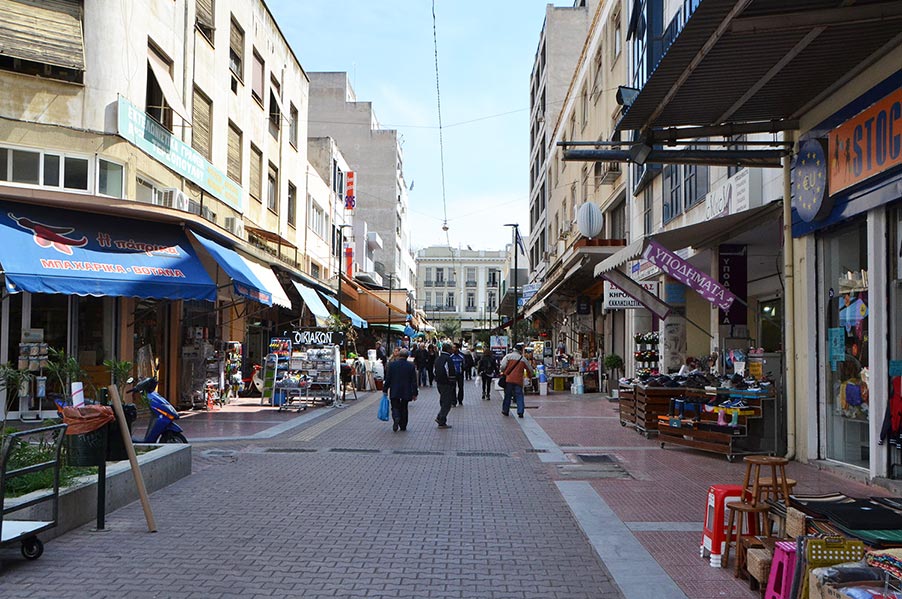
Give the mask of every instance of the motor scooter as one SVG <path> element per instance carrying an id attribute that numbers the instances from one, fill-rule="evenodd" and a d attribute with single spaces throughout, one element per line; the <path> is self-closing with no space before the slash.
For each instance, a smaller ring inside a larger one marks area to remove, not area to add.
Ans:
<path id="1" fill-rule="evenodd" d="M 253 364 L 253 368 L 252 372 L 249 376 L 242 378 L 242 387 L 239 393 L 239 396 L 244 397 L 248 397 L 262 394 L 263 381 L 262 376 L 262 367 L 258 364 Z"/>
<path id="2" fill-rule="evenodd" d="M 183 431 L 175 422 L 180 416 L 175 409 L 163 396 L 156 392 L 158 381 L 155 377 L 149 377 L 141 380 L 131 389 L 126 393 L 140 394 L 145 400 L 150 410 L 148 426 L 143 440 L 135 440 L 136 442 L 149 443 L 188 443 Z M 131 378 L 126 381 L 130 384 L 134 379 Z"/>

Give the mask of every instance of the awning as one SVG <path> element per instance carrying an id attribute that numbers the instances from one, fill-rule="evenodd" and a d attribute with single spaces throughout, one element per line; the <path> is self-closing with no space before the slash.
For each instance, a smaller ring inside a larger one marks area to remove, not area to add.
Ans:
<path id="1" fill-rule="evenodd" d="M 341 307 L 341 311 L 343 314 L 351 319 L 353 326 L 364 329 L 368 327 L 368 322 L 349 309 L 346 305 L 342 304 Z M 322 296 L 334 306 L 338 307 L 338 303 L 336 298 L 329 295 L 322 294 L 324 295 Z"/>
<path id="2" fill-rule="evenodd" d="M 236 252 L 198 234 L 193 232 L 195 238 L 223 269 L 233 281 L 234 292 L 239 295 L 271 307 L 273 301 L 272 293 L 266 287 L 253 273 L 245 261 Z"/>
<path id="3" fill-rule="evenodd" d="M 833 0 L 701 0 L 684 3 L 663 34 L 663 55 L 617 126 L 617 131 L 647 128 L 796 119 L 840 81 L 849 79 L 890 49 L 899 34 L 902 6 L 898 2 L 856 3 L 851 5 Z"/>
<path id="4" fill-rule="evenodd" d="M 292 303 L 279 282 L 274 272 L 269 267 L 258 263 L 248 258 L 238 255 L 256 277 L 271 294 L 273 304 L 287 308 L 292 308 Z"/>
<path id="5" fill-rule="evenodd" d="M 293 279 L 292 283 L 300 295 L 308 309 L 313 313 L 318 326 L 322 327 L 327 326 L 330 318 L 330 314 L 318 295 L 315 290 Z"/>
<path id="6" fill-rule="evenodd" d="M 397 324 L 390 325 L 390 330 L 397 333 L 406 334 L 407 327 L 405 325 Z M 389 328 L 388 324 L 378 323 L 372 323 L 371 328 L 384 330 Z"/>
<path id="7" fill-rule="evenodd" d="M 204 268 L 184 232 L 176 226 L 132 219 L 15 203 L 0 203 L 0 258 L 8 291 L 93 296 L 113 296 L 216 301 L 216 286 Z"/>
<path id="8" fill-rule="evenodd" d="M 169 70 L 169 65 L 163 63 L 158 55 L 152 49 L 148 48 L 148 63 L 169 107 L 188 123 L 191 123 L 191 114 L 186 108 L 176 88 Z"/>

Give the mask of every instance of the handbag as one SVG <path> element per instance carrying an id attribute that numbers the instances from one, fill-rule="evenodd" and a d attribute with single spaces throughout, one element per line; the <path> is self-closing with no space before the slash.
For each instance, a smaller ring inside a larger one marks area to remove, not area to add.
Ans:
<path id="1" fill-rule="evenodd" d="M 377 416 L 379 420 L 384 421 L 388 421 L 389 419 L 390 403 L 387 394 L 383 394 L 379 404 L 378 412 Z"/>
<path id="2" fill-rule="evenodd" d="M 506 380 L 506 376 L 510 374 L 515 366 L 521 360 L 516 360 L 513 364 L 509 364 L 504 373 L 499 376 L 498 385 L 500 388 L 504 389 L 507 383 Z"/>

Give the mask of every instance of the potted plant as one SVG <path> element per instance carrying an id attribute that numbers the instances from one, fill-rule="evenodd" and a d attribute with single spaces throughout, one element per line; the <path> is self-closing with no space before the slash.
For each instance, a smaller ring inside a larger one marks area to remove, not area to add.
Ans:
<path id="1" fill-rule="evenodd" d="M 125 403 L 122 393 L 123 393 L 122 385 L 127 382 L 133 370 L 134 364 L 129 361 L 120 361 L 108 359 L 102 362 L 110 374 L 112 383 L 116 387 L 121 399 Z"/>
<path id="2" fill-rule="evenodd" d="M 604 359 L 604 368 L 611 374 L 609 378 L 610 391 L 611 397 L 619 397 L 619 387 L 617 383 L 619 379 L 619 373 L 624 365 L 623 359 L 618 355 L 613 353 L 605 356 Z"/>
<path id="3" fill-rule="evenodd" d="M 71 383 L 83 381 L 87 375 L 74 356 L 68 355 L 62 350 L 56 350 L 50 347 L 48 364 L 46 368 L 48 376 L 57 382 L 61 393 L 64 398 L 71 400 Z"/>
<path id="4" fill-rule="evenodd" d="M 1 430 L 5 429 L 7 414 L 7 407 L 12 399 L 16 398 L 23 385 L 29 385 L 34 378 L 34 374 L 26 370 L 20 370 L 9 363 L 0 365 L 0 389 L 5 389 L 7 397 L 3 410 L 2 418 L 3 426 Z"/>

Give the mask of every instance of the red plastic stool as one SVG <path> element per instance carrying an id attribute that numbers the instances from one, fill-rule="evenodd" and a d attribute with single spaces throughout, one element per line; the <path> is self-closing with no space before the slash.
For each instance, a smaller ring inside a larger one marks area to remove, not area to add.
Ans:
<path id="1" fill-rule="evenodd" d="M 721 567 L 721 561 L 727 536 L 726 528 L 727 524 L 725 503 L 729 500 L 741 497 L 743 490 L 742 485 L 712 485 L 708 490 L 702 542 L 700 549 L 700 557 L 705 558 L 707 552 L 710 556 L 710 567 Z"/>
<path id="2" fill-rule="evenodd" d="M 789 599 L 796 563 L 796 544 L 792 542 L 782 541 L 776 543 L 766 592 L 765 599 Z"/>

